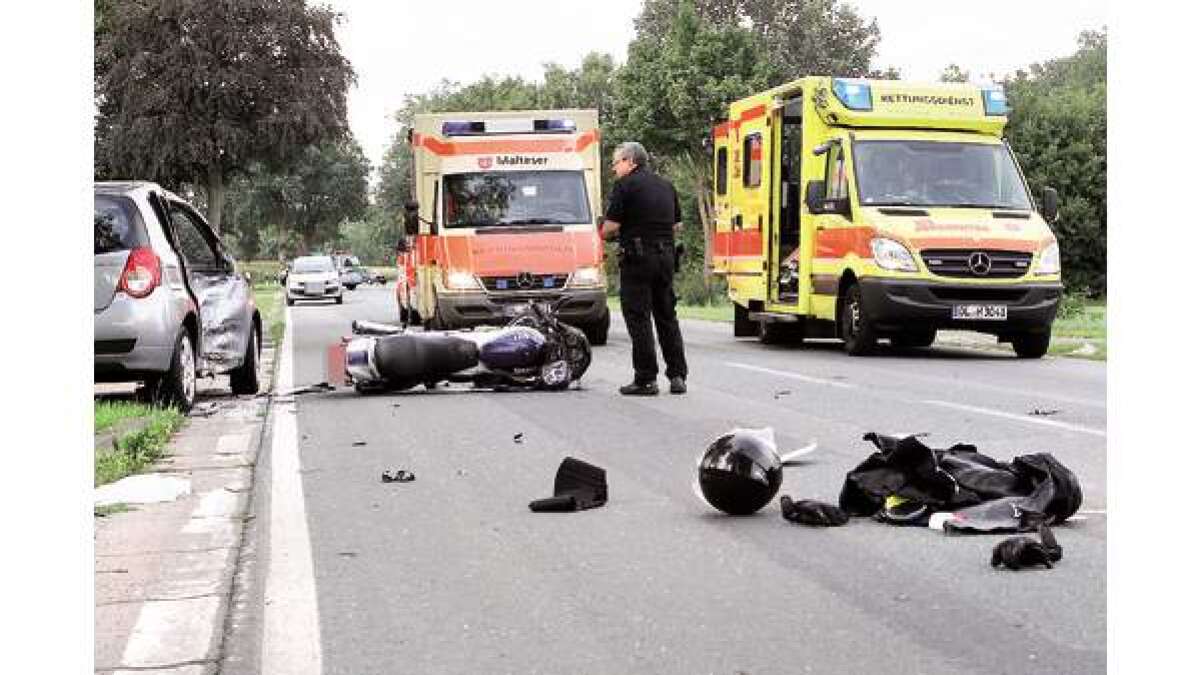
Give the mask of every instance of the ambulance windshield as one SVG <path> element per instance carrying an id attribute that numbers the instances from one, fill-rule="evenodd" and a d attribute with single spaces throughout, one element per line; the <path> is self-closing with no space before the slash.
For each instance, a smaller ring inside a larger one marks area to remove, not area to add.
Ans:
<path id="1" fill-rule="evenodd" d="M 557 171 L 510 171 L 455 174 L 445 175 L 444 182 L 443 219 L 446 227 L 470 227 L 579 224 L 590 222 L 587 193 L 582 171 L 561 170 Z"/>
<path id="2" fill-rule="evenodd" d="M 1027 190 L 1009 150 L 1003 144 L 889 140 L 885 141 L 857 141 L 853 147 L 860 204 L 866 206 L 969 207 L 1032 210 Z"/>

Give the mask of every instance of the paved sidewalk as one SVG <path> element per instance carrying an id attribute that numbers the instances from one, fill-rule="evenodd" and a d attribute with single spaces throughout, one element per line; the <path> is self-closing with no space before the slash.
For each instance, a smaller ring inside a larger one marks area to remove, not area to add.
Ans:
<path id="1" fill-rule="evenodd" d="M 167 456 L 152 467 L 150 472 L 190 482 L 190 492 L 170 502 L 130 505 L 131 510 L 95 518 L 95 614 L 94 668 L 97 674 L 209 675 L 218 671 L 225 618 L 229 604 L 269 399 L 266 395 L 234 397 L 229 393 L 227 376 L 199 381 L 198 403 L 184 427 L 173 438 Z M 261 391 L 268 391 L 273 374 L 274 350 L 265 345 L 262 354 Z"/>

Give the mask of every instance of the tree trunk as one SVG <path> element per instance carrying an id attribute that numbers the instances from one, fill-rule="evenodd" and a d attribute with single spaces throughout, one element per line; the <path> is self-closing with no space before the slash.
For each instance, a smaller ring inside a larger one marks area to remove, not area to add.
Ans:
<path id="1" fill-rule="evenodd" d="M 207 220 L 214 231 L 219 237 L 221 230 L 221 219 L 226 193 L 225 177 L 219 165 L 213 164 L 209 169 L 206 182 L 207 198 Z"/>

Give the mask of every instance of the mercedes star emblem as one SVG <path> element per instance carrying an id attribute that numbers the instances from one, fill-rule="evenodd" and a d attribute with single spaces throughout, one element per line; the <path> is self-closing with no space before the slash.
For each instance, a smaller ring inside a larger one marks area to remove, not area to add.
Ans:
<path id="1" fill-rule="evenodd" d="M 533 287 L 534 281 L 532 274 L 528 272 L 520 272 L 517 277 L 516 282 L 519 287 L 523 289 L 528 289 Z"/>
<path id="2" fill-rule="evenodd" d="M 968 267 L 973 274 L 977 276 L 985 276 L 991 271 L 992 262 L 989 256 L 985 252 L 977 251 L 970 254 L 968 258 Z"/>

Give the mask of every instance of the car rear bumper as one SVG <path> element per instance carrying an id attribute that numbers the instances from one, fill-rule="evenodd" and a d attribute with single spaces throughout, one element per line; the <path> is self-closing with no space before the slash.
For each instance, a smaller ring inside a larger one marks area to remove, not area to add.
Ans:
<path id="1" fill-rule="evenodd" d="M 505 308 L 530 302 L 554 302 L 565 296 L 571 296 L 559 309 L 558 316 L 563 322 L 575 325 L 582 325 L 601 321 L 607 309 L 606 293 L 603 288 L 551 292 L 479 293 L 462 293 L 439 295 L 438 308 L 442 321 L 454 327 L 463 327 L 488 324 L 501 324 L 510 320 Z"/>
<path id="2" fill-rule="evenodd" d="M 1002 336 L 1021 333 L 1049 331 L 1064 289 L 1060 283 L 1033 283 L 989 286 L 943 283 L 930 281 L 864 278 L 859 281 L 862 292 L 864 308 L 878 331 L 885 334 L 926 328 L 969 330 Z M 955 320 L 952 314 L 955 305 L 1004 305 L 1007 313 L 1006 320 Z"/>
<path id="3" fill-rule="evenodd" d="M 126 380 L 138 379 L 146 373 L 161 374 L 169 369 L 177 337 L 188 308 L 166 288 L 160 287 L 146 298 L 136 299 L 118 293 L 104 309 L 94 314 L 94 356 L 96 381 L 121 381 L 121 373 L 130 373 Z"/>

